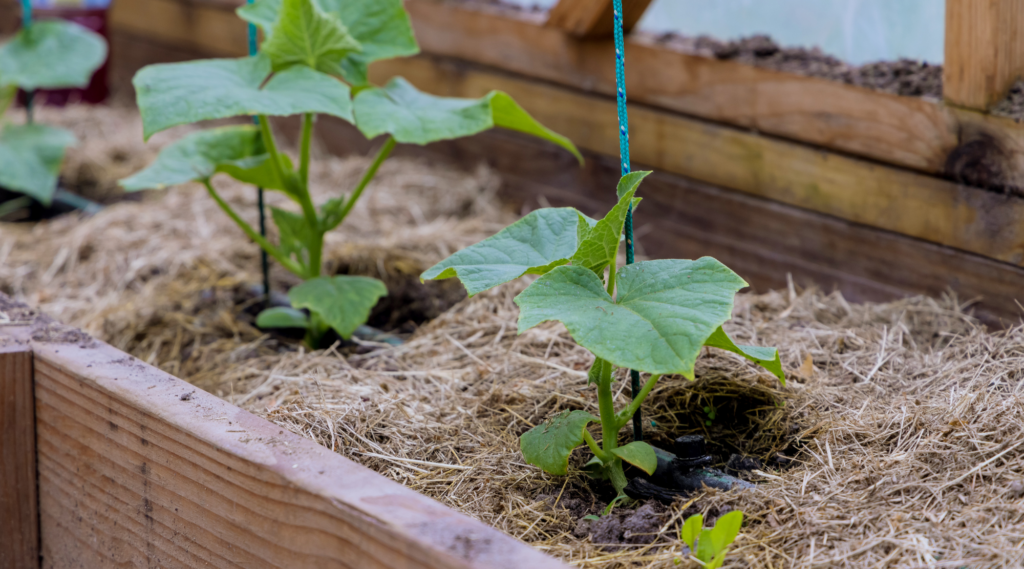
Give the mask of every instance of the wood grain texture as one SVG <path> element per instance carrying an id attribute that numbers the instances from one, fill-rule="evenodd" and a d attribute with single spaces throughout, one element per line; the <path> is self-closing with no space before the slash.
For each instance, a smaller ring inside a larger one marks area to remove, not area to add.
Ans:
<path id="1" fill-rule="evenodd" d="M 636 220 L 638 252 L 650 258 L 696 258 L 710 254 L 728 265 L 760 292 L 786 287 L 789 273 L 797 284 L 841 291 L 849 301 L 884 301 L 920 294 L 938 296 L 954 291 L 962 300 L 977 299 L 972 308 L 981 320 L 996 327 L 1020 324 L 1021 312 L 1016 302 L 1024 302 L 1023 268 L 738 192 L 719 188 L 660 171 L 646 179 L 640 191 L 645 200 Z M 501 197 L 523 213 L 544 206 L 573 206 L 590 215 L 601 216 L 613 205 L 619 170 L 617 158 L 585 152 L 588 163 L 581 169 L 569 154 L 533 138 L 497 129 L 474 137 L 422 147 L 400 145 L 395 154 L 465 167 L 483 162 L 502 175 Z M 327 150 L 341 155 L 368 154 L 376 149 L 351 126 L 335 118 L 318 122 L 318 133 Z"/>
<path id="2" fill-rule="evenodd" d="M 613 0 L 560 0 L 557 4 L 550 9 L 546 22 L 547 26 L 561 29 L 580 39 L 610 38 L 614 34 L 613 12 Z M 652 0 L 622 0 L 624 33 L 629 33 L 641 18 Z"/>
<path id="3" fill-rule="evenodd" d="M 638 164 L 795 206 L 1018 265 L 1024 264 L 1024 198 L 973 188 L 922 174 L 843 156 L 779 139 L 709 123 L 637 105 L 630 106 L 631 155 Z M 539 120 L 590 151 L 615 157 L 618 147 L 615 101 L 467 65 L 453 65 L 441 60 L 421 57 L 390 62 L 372 69 L 373 80 L 382 82 L 392 75 L 402 75 L 422 89 L 439 95 L 477 97 L 493 89 L 505 90 Z"/>
<path id="4" fill-rule="evenodd" d="M 0 488 L 0 569 L 30 569 L 39 567 L 39 528 L 36 487 L 35 419 L 33 387 L 33 360 L 31 348 L 22 334 L 9 326 L 0 328 L 0 378 Z"/>
<path id="5" fill-rule="evenodd" d="M 79 341 L 73 344 L 36 342 L 36 388 L 42 553 L 45 567 L 132 567 L 191 568 L 195 567 L 508 568 L 560 568 L 566 566 L 501 533 L 385 478 L 301 437 L 292 434 L 98 341 Z"/>
<path id="6" fill-rule="evenodd" d="M 1024 75 L 1024 0 L 946 0 L 945 54 L 943 72 L 943 96 L 949 103 L 985 111 L 1005 96 L 1011 86 Z"/>
<path id="7" fill-rule="evenodd" d="M 248 55 L 247 25 L 234 13 L 234 8 L 245 3 L 225 0 L 123 0 L 113 2 L 108 15 L 110 31 L 128 32 L 144 37 L 151 42 L 204 53 L 208 57 L 232 57 Z M 112 57 L 117 57 L 117 53 L 112 53 Z"/>

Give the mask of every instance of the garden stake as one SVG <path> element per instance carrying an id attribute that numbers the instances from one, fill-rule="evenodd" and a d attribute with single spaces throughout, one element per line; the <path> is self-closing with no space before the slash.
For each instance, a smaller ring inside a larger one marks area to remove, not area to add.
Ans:
<path id="1" fill-rule="evenodd" d="M 26 31 L 32 26 L 32 7 L 31 0 L 22 0 L 22 26 Z M 28 124 L 32 124 L 34 119 L 34 110 L 33 112 L 35 90 L 27 90 L 25 103 L 27 122 Z"/>
<path id="2" fill-rule="evenodd" d="M 260 251 L 261 257 L 261 268 L 264 297 L 268 307 L 270 306 L 270 298 L 271 292 L 269 274 L 269 264 L 268 253 L 261 247 Z M 259 216 L 259 227 L 260 235 L 266 238 L 266 221 L 264 201 L 264 189 L 261 187 L 257 187 L 257 193 Z M 250 22 L 248 25 L 248 51 L 250 56 L 256 55 L 258 50 L 257 40 L 258 30 L 256 25 Z M 252 119 L 255 125 L 259 125 L 258 117 L 254 115 Z M 255 0 L 247 0 L 247 4 L 252 4 Z"/>
<path id="3" fill-rule="evenodd" d="M 624 36 L 621 16 L 622 12 L 622 0 L 613 0 L 614 35 L 616 59 L 617 104 L 619 131 L 621 174 L 624 176 L 630 173 L 629 137 L 628 132 L 628 117 L 626 105 L 626 99 L 624 61 Z M 633 207 L 630 203 L 625 219 L 626 265 L 634 264 L 633 222 Z M 633 429 L 633 441 L 643 441 L 642 413 L 639 407 L 632 419 Z M 635 400 L 640 391 L 640 373 L 636 370 L 630 370 L 631 384 L 631 397 Z"/>

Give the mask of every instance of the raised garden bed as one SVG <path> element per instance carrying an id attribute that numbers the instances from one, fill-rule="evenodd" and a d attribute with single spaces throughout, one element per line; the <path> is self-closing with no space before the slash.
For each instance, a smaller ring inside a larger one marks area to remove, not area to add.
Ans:
<path id="1" fill-rule="evenodd" d="M 34 225 L 0 225 L 0 287 L 126 351 L 132 359 L 57 326 L 40 336 L 74 343 L 34 342 L 43 555 L 71 555 L 103 565 L 86 544 L 110 544 L 102 559 L 173 566 L 181 551 L 224 567 L 237 560 L 292 566 L 330 560 L 362 566 L 341 543 L 351 539 L 382 566 L 420 561 L 458 564 L 435 549 L 471 555 L 481 542 L 519 544 L 415 494 L 422 493 L 569 563 L 590 567 L 668 566 L 681 553 L 677 532 L 683 515 L 742 509 L 749 519 L 731 557 L 734 566 L 1019 565 L 1016 537 L 1022 529 L 1019 375 L 1024 340 L 1020 329 L 988 333 L 954 300 L 911 299 L 887 304 L 851 304 L 839 295 L 796 289 L 740 297 L 730 333 L 751 343 L 779 345 L 790 380 L 787 389 L 743 361 L 720 353 L 701 357 L 696 384 L 674 377 L 661 382 L 644 409 L 651 439 L 662 444 L 681 434 L 707 434 L 717 464 L 725 466 L 732 453 L 758 459 L 755 491 L 699 493 L 669 506 L 642 504 L 620 508 L 598 523 L 579 521 L 583 515 L 599 512 L 607 495 L 580 472 L 585 452 L 573 456 L 569 478 L 552 478 L 523 463 L 515 438 L 553 410 L 595 407 L 585 374 L 590 361 L 558 325 L 515 336 L 514 289 L 497 290 L 435 311 L 397 348 L 366 342 L 310 353 L 286 338 L 263 335 L 246 322 L 247 287 L 258 280 L 257 251 L 197 188 L 182 188 L 140 203 L 120 203 L 89 219 L 66 217 Z M 386 166 L 354 219 L 329 239 L 327 257 L 337 268 L 411 274 L 515 218 L 494 203 L 501 181 L 487 168 L 464 173 L 439 165 L 401 159 Z M 408 487 L 386 490 L 419 503 L 412 513 L 384 500 L 366 507 L 359 480 L 377 479 L 331 450 Z M 349 183 L 366 163 L 356 158 L 325 160 L 312 179 L 321 193 Z M 433 532 L 448 520 L 482 538 L 448 540 Z M 240 210 L 252 213 L 252 190 L 236 187 L 225 192 Z M 65 515 L 74 495 L 91 516 Z M 521 561 L 502 553 L 512 566 L 542 565 L 541 557 Z M 74 356 L 100 353 L 82 369 L 74 368 Z M 147 366 L 152 363 L 192 383 L 191 387 Z M 6 320 L 22 322 L 24 313 L 7 308 Z M 81 458 L 84 468 L 75 474 L 66 466 Z M 129 538 L 115 544 L 112 527 Z M 641 246 L 657 240 L 650 234 L 638 237 Z M 275 273 L 276 288 L 291 284 Z"/>

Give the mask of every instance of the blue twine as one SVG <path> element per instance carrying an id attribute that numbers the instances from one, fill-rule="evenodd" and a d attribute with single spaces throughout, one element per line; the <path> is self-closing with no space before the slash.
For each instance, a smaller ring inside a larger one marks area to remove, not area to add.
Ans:
<path id="1" fill-rule="evenodd" d="M 32 26 L 32 5 L 31 0 L 21 0 L 22 8 L 22 28 L 27 31 Z M 31 124 L 33 122 L 34 91 L 26 91 L 26 97 L 25 102 L 27 122 Z"/>
<path id="2" fill-rule="evenodd" d="M 265 297 L 269 308 L 270 297 L 269 260 L 267 252 L 261 248 L 261 263 L 262 277 Z M 266 221 L 264 201 L 264 189 L 261 187 L 257 187 L 257 192 L 259 216 L 259 229 L 261 236 L 266 237 L 267 233 L 266 228 Z M 248 23 L 248 48 L 249 56 L 253 56 L 257 54 L 258 50 L 258 30 L 256 24 Z M 258 125 L 259 121 L 258 117 L 252 116 L 254 124 Z M 252 4 L 255 0 L 247 0 L 247 4 Z"/>
<path id="3" fill-rule="evenodd" d="M 613 0 L 614 36 L 616 63 L 616 92 L 619 133 L 621 175 L 630 174 L 629 133 L 625 79 L 624 56 L 624 35 L 622 19 L 622 0 Z M 633 208 L 630 204 L 625 221 L 625 234 L 627 259 L 626 264 L 633 264 L 635 260 L 633 237 Z M 634 441 L 643 441 L 642 414 L 639 408 L 633 418 L 633 435 Z M 640 390 L 640 376 L 638 371 L 630 369 L 631 385 L 631 393 L 634 400 Z"/>

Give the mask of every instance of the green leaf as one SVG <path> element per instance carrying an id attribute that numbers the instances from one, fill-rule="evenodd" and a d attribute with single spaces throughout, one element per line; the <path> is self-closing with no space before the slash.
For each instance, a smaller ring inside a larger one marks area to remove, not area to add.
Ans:
<path id="1" fill-rule="evenodd" d="M 597 274 L 581 266 L 561 266 L 538 279 L 514 300 L 520 306 L 519 333 L 545 321 L 554 320 L 562 322 L 579 345 L 616 366 L 645 372 L 666 374 L 677 373 L 693 379 L 695 361 L 706 339 L 730 317 L 735 293 L 748 284 L 716 259 L 706 257 L 695 261 L 683 260 L 645 261 L 620 268 L 618 272 L 618 302 L 612 301 Z"/>
<path id="2" fill-rule="evenodd" d="M 595 224 L 593 228 L 589 230 L 572 259 L 572 263 L 590 269 L 603 278 L 603 270 L 610 265 L 614 265 L 621 240 L 626 216 L 633 201 L 633 197 L 640 183 L 651 172 L 637 172 L 625 175 L 619 185 L 621 191 L 626 184 L 625 190 L 621 193 L 619 201 L 606 216 Z"/>
<path id="3" fill-rule="evenodd" d="M 302 65 L 332 75 L 338 75 L 342 72 L 339 63 L 346 56 L 361 49 L 361 45 L 350 34 L 347 28 L 336 15 L 326 13 L 312 0 L 282 0 L 280 15 L 271 34 L 261 47 L 261 51 L 270 58 L 275 72 L 296 65 Z"/>
<path id="4" fill-rule="evenodd" d="M 703 529 L 698 539 L 696 551 L 694 553 L 697 558 L 706 564 L 711 562 L 711 561 L 718 552 L 714 547 L 714 543 L 712 538 L 710 529 Z"/>
<path id="5" fill-rule="evenodd" d="M 519 131 L 553 142 L 572 153 L 582 162 L 582 156 L 571 141 L 538 123 L 509 96 L 501 91 L 494 91 L 479 99 L 446 98 L 423 93 L 403 78 L 395 77 L 383 88 L 370 88 L 357 93 L 354 102 L 356 125 L 368 139 L 390 132 L 398 142 L 423 145 L 433 142 L 469 136 L 497 127 Z"/>
<path id="6" fill-rule="evenodd" d="M 332 230 L 340 224 L 342 220 L 341 213 L 346 203 L 346 196 L 332 198 L 323 203 L 320 208 L 320 212 L 319 216 L 320 220 L 321 230 L 325 232 Z"/>
<path id="7" fill-rule="evenodd" d="M 303 215 L 274 207 L 270 207 L 272 218 L 279 231 L 279 247 L 283 254 L 296 259 L 302 267 L 306 267 L 309 262 L 308 245 L 318 238 L 315 228 L 311 228 Z"/>
<path id="8" fill-rule="evenodd" d="M 0 116 L 2 116 L 14 101 L 16 97 L 18 89 L 16 85 L 4 85 L 0 84 Z"/>
<path id="9" fill-rule="evenodd" d="M 588 372 L 588 385 L 592 384 L 596 385 L 600 383 L 601 378 L 605 370 L 605 366 L 611 366 L 607 362 L 599 358 L 595 358 L 595 360 Z"/>
<path id="10" fill-rule="evenodd" d="M 178 63 L 150 65 L 139 71 L 133 79 L 138 105 L 143 118 L 145 138 L 173 126 L 206 120 L 251 115 L 285 116 L 306 113 L 321 113 L 353 121 L 349 87 L 330 76 L 302 66 L 296 66 L 274 74 L 270 79 L 271 63 L 267 57 L 261 55 L 249 58 L 201 60 Z"/>
<path id="11" fill-rule="evenodd" d="M 339 275 L 332 277 L 320 277 L 309 280 L 291 289 L 288 295 L 293 307 L 298 309 L 305 308 L 318 315 L 345 340 L 349 339 L 356 328 L 366 322 L 372 309 L 380 298 L 387 295 L 387 289 L 383 282 L 369 277 Z"/>
<path id="12" fill-rule="evenodd" d="M 705 564 L 705 569 L 717 569 L 723 565 L 725 556 L 729 550 L 725 549 L 718 552 L 710 561 Z"/>
<path id="13" fill-rule="evenodd" d="M 120 185 L 128 192 L 150 189 L 161 189 L 184 183 L 209 179 L 219 172 L 225 172 L 245 182 L 256 183 L 268 189 L 283 189 L 280 183 L 272 172 L 259 129 L 251 125 L 235 125 L 216 128 L 192 133 L 162 149 L 155 161 L 142 171 L 120 181 Z"/>
<path id="14" fill-rule="evenodd" d="M 257 317 L 256 324 L 259 329 L 285 328 L 299 328 L 306 329 L 310 325 L 308 316 L 300 310 L 286 307 L 272 307 L 261 312 Z"/>
<path id="15" fill-rule="evenodd" d="M 74 134 L 64 129 L 37 124 L 20 125 L 6 124 L 0 131 L 0 187 L 27 195 L 48 206 L 56 189 L 59 171 L 67 148 L 74 145 L 76 141 Z"/>
<path id="16" fill-rule="evenodd" d="M 400 0 L 351 1 L 347 0 L 318 0 L 318 5 L 329 14 L 338 16 L 349 32 L 362 46 L 362 52 L 348 54 L 340 62 L 343 78 L 354 86 L 367 85 L 366 77 L 368 64 L 376 60 L 415 55 L 420 51 L 414 37 L 410 20 Z M 281 0 L 260 0 L 255 3 L 238 9 L 238 14 L 245 20 L 260 26 L 270 38 L 281 9 Z"/>
<path id="17" fill-rule="evenodd" d="M 648 474 L 653 474 L 657 467 L 657 456 L 653 447 L 644 442 L 639 441 L 635 441 L 612 450 L 611 452 L 626 462 L 641 469 Z"/>
<path id="18" fill-rule="evenodd" d="M 422 280 L 444 279 L 458 276 L 470 295 L 474 295 L 527 274 L 544 274 L 556 267 L 567 263 L 577 248 L 577 228 L 582 216 L 573 208 L 545 208 L 534 211 L 491 237 L 458 252 L 427 270 L 421 276 Z"/>
<path id="19" fill-rule="evenodd" d="M 45 20 L 36 22 L 27 29 L 23 29 L 9 42 L 0 47 L 0 84 L 14 84 L 24 89 L 84 87 L 88 85 L 94 72 L 103 64 L 107 55 L 107 46 L 102 36 L 79 25 L 65 20 Z"/>
<path id="20" fill-rule="evenodd" d="M 703 516 L 700 514 L 696 514 L 687 518 L 680 531 L 680 538 L 690 548 L 691 552 L 695 552 L 695 545 L 699 535 L 703 527 Z"/>
<path id="21" fill-rule="evenodd" d="M 763 367 L 777 377 L 784 386 L 785 384 L 785 376 L 777 348 L 736 345 L 724 330 L 720 327 L 705 341 L 705 345 L 729 351 L 740 355 L 754 363 Z"/>
<path id="22" fill-rule="evenodd" d="M 566 475 L 569 456 L 574 449 L 584 442 L 584 431 L 589 423 L 599 421 L 598 418 L 587 412 L 580 410 L 563 412 L 526 432 L 520 438 L 520 447 L 526 462 L 554 475 Z"/>
<path id="23" fill-rule="evenodd" d="M 739 533 L 743 520 L 743 515 L 741 511 L 735 510 L 720 517 L 711 531 L 711 538 L 716 552 L 722 552 L 734 542 Z"/>

